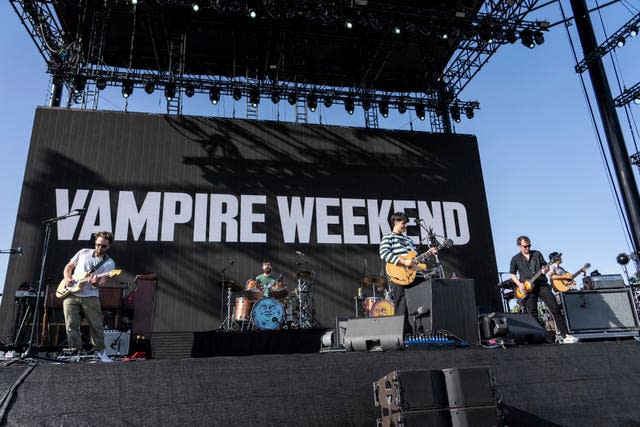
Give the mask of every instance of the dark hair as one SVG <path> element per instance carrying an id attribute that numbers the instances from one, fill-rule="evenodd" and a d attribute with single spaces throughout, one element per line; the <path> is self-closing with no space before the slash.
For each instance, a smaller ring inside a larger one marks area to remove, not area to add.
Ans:
<path id="1" fill-rule="evenodd" d="M 109 241 L 110 245 L 113 241 L 113 237 L 114 237 L 112 233 L 107 231 L 99 231 L 101 232 L 96 232 L 94 235 L 94 239 L 96 239 L 100 237 Z"/>
<path id="2" fill-rule="evenodd" d="M 524 241 L 530 244 L 531 242 L 529 238 L 525 235 L 518 236 L 516 244 L 519 245 L 520 245 L 521 242 Z"/>
<path id="3" fill-rule="evenodd" d="M 271 264 L 271 261 L 267 260 L 263 260 L 262 263 L 263 264 L 268 264 L 266 263 Z"/>
<path id="4" fill-rule="evenodd" d="M 403 212 L 395 212 L 391 217 L 391 222 L 393 223 L 397 221 L 408 222 L 409 220 L 408 216 Z"/>

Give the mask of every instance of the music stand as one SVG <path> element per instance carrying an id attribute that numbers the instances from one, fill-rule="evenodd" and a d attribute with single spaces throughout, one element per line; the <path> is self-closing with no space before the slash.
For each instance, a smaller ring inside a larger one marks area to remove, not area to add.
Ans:
<path id="1" fill-rule="evenodd" d="M 38 344 L 37 332 L 39 328 L 40 303 L 45 270 L 52 225 L 67 218 L 80 215 L 84 212 L 84 209 L 76 209 L 62 216 L 51 218 L 40 223 L 45 225 L 45 231 L 39 276 L 37 293 L 36 294 L 36 302 L 33 313 L 32 326 L 30 333 L 28 346 L 23 354 L 22 359 L 31 358 L 39 358 L 49 360 L 48 358 L 39 357 L 38 352 L 39 342 Z"/>

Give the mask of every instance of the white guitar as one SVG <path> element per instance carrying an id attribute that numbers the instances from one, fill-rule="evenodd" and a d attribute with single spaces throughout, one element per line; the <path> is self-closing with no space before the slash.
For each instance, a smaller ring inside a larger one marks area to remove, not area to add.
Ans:
<path id="1" fill-rule="evenodd" d="M 60 282 L 56 290 L 56 297 L 62 299 L 63 299 L 70 295 L 78 292 L 83 289 L 85 285 L 92 275 L 86 272 L 79 274 L 73 276 L 74 282 L 68 285 L 65 279 Z M 94 275 L 99 278 L 104 276 L 113 277 L 117 276 L 121 274 L 122 270 L 118 269 L 116 269 L 103 273 Z"/>

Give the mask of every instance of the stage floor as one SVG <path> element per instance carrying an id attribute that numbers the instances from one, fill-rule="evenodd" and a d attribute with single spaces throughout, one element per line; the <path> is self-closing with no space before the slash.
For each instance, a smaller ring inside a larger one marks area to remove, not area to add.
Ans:
<path id="1" fill-rule="evenodd" d="M 506 426 L 640 426 L 640 342 L 629 340 L 565 345 L 545 344 L 493 349 L 474 348 L 378 352 L 345 352 L 147 360 L 134 362 L 49 364 L 43 363 L 33 366 L 17 363 L 0 368 L 0 388 L 3 397 L 5 425 L 85 426 L 167 426 L 190 425 L 223 426 L 374 426 L 380 411 L 374 406 L 372 382 L 394 370 L 437 369 L 479 366 L 490 366 L 495 376 L 496 391 L 503 399 Z"/>

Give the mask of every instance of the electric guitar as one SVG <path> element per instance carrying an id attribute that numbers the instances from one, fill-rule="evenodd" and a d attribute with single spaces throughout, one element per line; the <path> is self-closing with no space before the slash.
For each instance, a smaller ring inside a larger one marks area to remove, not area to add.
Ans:
<path id="1" fill-rule="evenodd" d="M 56 290 L 56 298 L 63 299 L 70 295 L 78 292 L 83 289 L 85 285 L 90 278 L 91 274 L 87 272 L 73 276 L 74 281 L 69 287 L 64 279 L 60 282 Z M 122 270 L 119 269 L 115 270 L 115 269 L 110 271 L 96 275 L 98 278 L 106 276 L 111 277 L 117 276 L 121 274 Z"/>
<path id="2" fill-rule="evenodd" d="M 391 281 L 396 285 L 405 286 L 413 282 L 417 271 L 421 271 L 427 269 L 427 265 L 422 262 L 432 255 L 432 252 L 428 251 L 418 255 L 416 251 L 412 250 L 406 254 L 397 257 L 403 260 L 409 259 L 413 260 L 412 266 L 408 267 L 401 264 L 396 265 L 392 263 L 386 263 L 386 272 Z"/>
<path id="3" fill-rule="evenodd" d="M 524 281 L 524 290 L 521 290 L 520 287 L 516 287 L 515 294 L 517 299 L 524 299 L 527 295 L 533 288 L 533 284 L 538 277 L 542 274 L 546 264 L 533 276 L 529 279 Z"/>
<path id="4" fill-rule="evenodd" d="M 574 274 L 572 276 L 570 279 L 553 279 L 552 282 L 553 287 L 557 292 L 561 292 L 563 293 L 575 288 L 576 284 L 574 279 L 580 274 L 586 272 L 587 269 L 591 267 L 591 263 L 586 263 L 583 267 Z"/>

